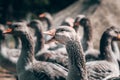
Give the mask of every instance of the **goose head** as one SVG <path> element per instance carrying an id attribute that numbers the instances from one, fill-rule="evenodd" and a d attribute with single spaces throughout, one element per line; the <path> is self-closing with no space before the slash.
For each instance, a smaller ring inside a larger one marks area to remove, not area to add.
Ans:
<path id="1" fill-rule="evenodd" d="M 28 30 L 27 25 L 25 23 L 19 22 L 14 22 L 16 23 L 12 23 L 10 27 L 9 25 L 9 28 L 3 31 L 4 34 L 13 34 L 17 36 L 21 36 L 21 35 L 26 33 Z"/>
<path id="2" fill-rule="evenodd" d="M 73 28 L 66 26 L 59 26 L 59 28 L 50 30 L 43 33 L 46 34 L 53 36 L 54 37 L 50 40 L 54 41 L 54 40 L 59 42 L 63 44 L 65 44 L 69 41 L 76 40 L 76 35 L 77 37 L 75 30 Z"/>
<path id="3" fill-rule="evenodd" d="M 115 41 L 120 40 L 120 29 L 113 26 L 109 28 L 102 34 L 105 36 L 110 38 Z"/>
<path id="4" fill-rule="evenodd" d="M 74 22 L 74 26 L 77 26 L 85 24 L 83 21 L 85 18 L 86 20 L 86 16 L 84 15 L 78 15 L 75 20 Z"/>
<path id="5" fill-rule="evenodd" d="M 87 27 L 85 26 L 89 27 L 87 26 L 91 25 L 90 20 L 84 15 L 78 15 L 75 20 L 74 25 L 78 26 L 81 25 L 83 27 Z"/>

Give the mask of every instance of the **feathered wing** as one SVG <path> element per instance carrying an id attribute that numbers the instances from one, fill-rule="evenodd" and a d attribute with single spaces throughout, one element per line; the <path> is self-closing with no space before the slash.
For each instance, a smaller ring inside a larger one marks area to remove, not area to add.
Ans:
<path id="1" fill-rule="evenodd" d="M 113 76 L 114 73 L 116 77 L 118 75 L 116 73 L 118 72 L 115 73 L 116 70 L 115 67 L 116 66 L 113 62 L 113 64 L 106 61 L 94 61 L 92 62 L 86 63 L 87 71 L 88 75 L 88 79 L 91 80 L 103 80 L 103 79 L 108 77 Z"/>
<path id="2" fill-rule="evenodd" d="M 37 63 L 39 64 L 35 63 L 38 65 L 33 66 L 34 76 L 38 77 L 40 80 L 66 80 L 67 75 L 68 71 L 67 69 L 63 67 L 58 64 L 55 64 L 47 62 L 42 62 L 41 64 Z M 37 68 L 36 69 L 36 67 L 37 67 Z"/>

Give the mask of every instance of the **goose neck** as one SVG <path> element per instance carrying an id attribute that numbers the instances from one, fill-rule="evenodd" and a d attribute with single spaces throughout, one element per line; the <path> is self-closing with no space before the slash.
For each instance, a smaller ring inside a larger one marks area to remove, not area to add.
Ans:
<path id="1" fill-rule="evenodd" d="M 36 33 L 37 39 L 35 45 L 35 54 L 39 52 L 37 51 L 40 51 L 44 46 L 44 40 L 43 36 L 42 31 L 41 29 L 36 29 Z"/>
<path id="2" fill-rule="evenodd" d="M 50 30 L 50 28 L 52 25 L 52 19 L 50 19 L 46 17 L 45 19 L 47 23 L 48 27 L 47 25 L 47 30 Z"/>
<path id="3" fill-rule="evenodd" d="M 20 56 L 17 63 L 17 71 L 18 73 L 24 71 L 25 70 L 25 66 L 27 66 L 29 64 L 33 63 L 35 59 L 34 56 L 34 44 L 31 36 L 29 35 L 31 34 L 25 33 L 24 34 L 20 36 L 21 41 L 22 45 L 21 55 Z"/>
<path id="4" fill-rule="evenodd" d="M 107 36 L 107 35 L 104 34 L 101 39 L 100 42 L 100 53 L 102 54 L 99 55 L 100 59 L 105 59 L 109 61 L 116 61 L 115 56 L 113 53 L 111 45 L 112 39 L 112 38 Z"/>
<path id="5" fill-rule="evenodd" d="M 83 48 L 82 50 L 81 43 L 77 40 L 71 40 L 73 41 L 68 41 L 66 45 L 66 49 L 68 53 L 69 61 L 70 69 L 69 67 L 68 77 L 71 76 L 72 73 L 74 74 L 72 76 L 75 77 L 76 76 L 76 79 L 74 80 L 78 80 L 78 78 L 81 78 L 79 80 L 87 80 L 87 76 L 85 62 L 85 58 L 83 52 Z M 77 76 L 75 75 L 77 74 Z"/>
<path id="6" fill-rule="evenodd" d="M 21 53 L 25 56 L 23 57 L 29 58 L 30 62 L 31 60 L 31 63 L 34 57 L 34 44 L 32 40 L 32 37 L 28 34 L 26 34 L 20 37 L 22 42 L 22 52 L 24 53 Z"/>
<path id="7" fill-rule="evenodd" d="M 83 28 L 84 32 L 82 41 L 83 41 L 82 45 L 86 46 L 82 48 L 84 49 L 85 52 L 88 48 L 93 48 L 93 38 L 92 40 L 93 36 L 93 32 L 92 27 L 89 23 L 89 25 L 87 24 L 83 26 Z"/>
<path id="8" fill-rule="evenodd" d="M 119 56 L 120 51 L 119 50 L 118 43 L 116 41 L 112 41 L 111 44 L 112 49 L 115 54 Z"/>

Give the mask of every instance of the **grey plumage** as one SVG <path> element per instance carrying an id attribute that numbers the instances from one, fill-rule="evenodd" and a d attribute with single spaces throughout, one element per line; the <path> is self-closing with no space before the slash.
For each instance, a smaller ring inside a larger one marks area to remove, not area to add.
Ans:
<path id="1" fill-rule="evenodd" d="M 22 44 L 22 47 L 21 54 L 17 63 L 17 72 L 19 80 L 63 80 L 61 79 L 65 80 L 65 79 L 67 75 L 67 69 L 66 69 L 63 67 L 57 64 L 57 65 L 52 63 L 46 62 L 37 61 L 34 57 L 34 43 L 32 37 L 29 33 L 29 31 L 27 27 L 26 28 L 26 24 L 16 23 L 14 24 L 13 25 L 12 32 L 10 32 L 10 34 L 14 34 L 18 36 L 21 40 Z M 57 74 L 51 74 L 51 72 L 55 73 Z"/>

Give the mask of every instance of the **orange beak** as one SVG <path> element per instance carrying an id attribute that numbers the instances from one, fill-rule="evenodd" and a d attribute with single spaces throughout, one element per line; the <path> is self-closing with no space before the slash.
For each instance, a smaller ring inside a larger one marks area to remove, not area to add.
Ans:
<path id="1" fill-rule="evenodd" d="M 55 36 L 56 29 L 53 29 L 49 30 L 45 32 L 42 33 L 49 35 L 54 37 L 49 40 L 45 42 L 47 44 L 52 42 L 56 42 L 54 35 Z"/>
<path id="2" fill-rule="evenodd" d="M 42 33 L 52 36 L 56 36 L 55 35 L 56 30 L 54 29 L 50 29 L 52 30 L 49 30 L 45 32 Z"/>
<path id="3" fill-rule="evenodd" d="M 43 13 L 39 15 L 40 18 L 44 18 L 45 16 L 45 14 Z"/>
<path id="4" fill-rule="evenodd" d="M 5 30 L 2 32 L 5 34 L 12 32 L 12 29 L 9 28 Z"/>
<path id="5" fill-rule="evenodd" d="M 120 39 L 120 34 L 119 35 L 118 33 L 117 38 Z"/>

